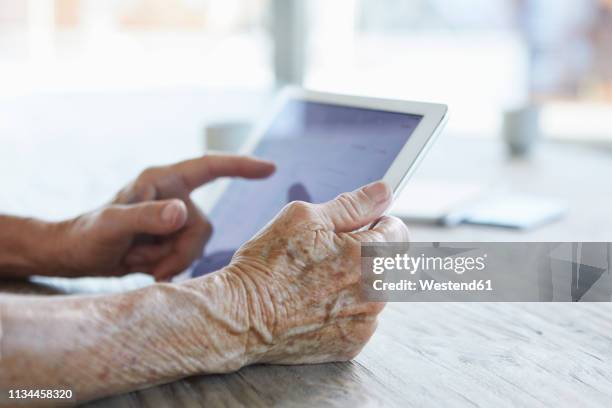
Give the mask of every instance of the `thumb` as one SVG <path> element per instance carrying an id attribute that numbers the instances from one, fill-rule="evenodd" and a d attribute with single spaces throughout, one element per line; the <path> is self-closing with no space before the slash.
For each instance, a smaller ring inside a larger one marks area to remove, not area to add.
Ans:
<path id="1" fill-rule="evenodd" d="M 317 210 L 329 229 L 338 232 L 350 232 L 358 229 L 372 222 L 380 217 L 389 205 L 391 198 L 391 191 L 387 184 L 381 181 L 378 181 L 367 185 L 359 189 L 349 193 L 344 193 L 332 200 L 316 206 Z"/>
<path id="2" fill-rule="evenodd" d="M 160 235 L 172 233 L 183 227 L 187 218 L 187 208 L 184 202 L 178 199 L 169 199 L 171 200 L 148 201 L 130 205 L 117 205 L 112 207 L 113 222 L 119 229 L 129 233 L 140 233 Z"/>

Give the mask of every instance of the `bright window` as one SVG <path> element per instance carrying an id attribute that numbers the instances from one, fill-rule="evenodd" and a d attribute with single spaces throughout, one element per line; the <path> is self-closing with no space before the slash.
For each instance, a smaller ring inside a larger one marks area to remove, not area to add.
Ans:
<path id="1" fill-rule="evenodd" d="M 56 89 L 65 90 L 79 89 L 96 90 L 131 89 L 158 87 L 200 86 L 263 87 L 271 85 L 273 80 L 270 59 L 270 42 L 265 25 L 268 7 L 267 0 L 118 0 L 110 1 L 88 0 L 32 0 L 26 1 L 0 0 L 0 69 L 3 73 L 0 83 L 1 92 Z"/>

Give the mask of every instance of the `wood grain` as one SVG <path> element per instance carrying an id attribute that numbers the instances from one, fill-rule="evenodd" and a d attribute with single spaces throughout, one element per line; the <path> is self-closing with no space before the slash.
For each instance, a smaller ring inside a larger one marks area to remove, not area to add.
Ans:
<path id="1" fill-rule="evenodd" d="M 609 304 L 503 304 L 404 303 L 388 305 L 381 318 L 379 330 L 354 362 L 306 366 L 253 366 L 230 375 L 197 377 L 91 403 L 91 407 L 154 407 L 172 404 L 189 407 L 232 406 L 240 405 L 252 407 L 283 406 L 301 407 L 324 406 L 484 406 L 508 407 L 521 406 L 612 406 L 612 325 L 609 315 L 612 310 Z"/>
<path id="2" fill-rule="evenodd" d="M 89 403 L 91 407 L 230 406 L 269 407 L 457 406 L 464 407 L 563 406 L 612 407 L 612 304 L 417 303 L 388 304 L 380 319 L 380 327 L 369 344 L 353 362 L 307 366 L 253 366 L 228 375 L 195 377 Z M 0 111 L 5 113 L 0 130 L 13 138 L 0 151 L 4 198 L 0 202 L 0 211 L 56 217 L 87 210 L 101 203 L 143 166 L 183 159 L 187 153 L 193 155 L 202 115 L 218 108 L 217 99 L 205 94 L 159 94 L 138 95 L 78 96 L 0 101 Z M 424 225 L 411 225 L 413 241 L 612 241 L 612 156 L 607 152 L 586 147 L 543 143 L 530 159 L 509 160 L 500 142 L 442 137 L 414 178 L 464 182 L 492 182 L 496 188 L 560 199 L 568 204 L 569 212 L 563 220 L 529 232 L 466 226 L 450 229 Z M 41 280 L 31 286 L 22 282 L 0 282 L 0 290 L 28 293 L 86 293 L 125 290 L 151 283 L 141 276 L 123 279 Z M 53 166 L 58 156 L 79 150 L 68 165 Z M 43 148 L 18 142 L 25 136 L 46 141 Z M 143 141 L 147 142 L 147 156 L 132 154 Z M 235 112 L 236 103 L 222 105 L 222 113 Z M 121 149 L 112 149 L 129 141 L 134 145 Z M 39 168 L 45 168 L 46 179 L 41 179 Z M 175 134 L 192 135 L 183 138 L 167 136 Z M 31 116 L 18 114 L 27 110 Z"/>

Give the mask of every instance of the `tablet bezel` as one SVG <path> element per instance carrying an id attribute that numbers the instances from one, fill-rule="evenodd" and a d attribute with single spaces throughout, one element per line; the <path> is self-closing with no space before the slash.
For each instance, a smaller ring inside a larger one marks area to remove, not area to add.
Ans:
<path id="1" fill-rule="evenodd" d="M 386 182 L 392 189 L 394 197 L 398 195 L 436 138 L 440 133 L 446 123 L 448 110 L 447 105 L 412 101 L 405 101 L 336 94 L 307 90 L 295 87 L 286 87 L 277 97 L 270 110 L 255 127 L 238 153 L 248 155 L 252 153 L 275 119 L 289 100 L 295 99 L 310 102 L 324 103 L 334 105 L 369 109 L 417 115 L 423 117 L 385 174 L 382 180 Z M 212 208 L 217 202 L 228 185 L 229 180 L 220 186 L 210 203 Z"/>

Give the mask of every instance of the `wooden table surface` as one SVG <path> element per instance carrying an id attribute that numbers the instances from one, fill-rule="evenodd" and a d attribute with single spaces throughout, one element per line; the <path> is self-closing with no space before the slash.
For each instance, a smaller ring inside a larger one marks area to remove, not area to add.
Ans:
<path id="1" fill-rule="evenodd" d="M 242 405 L 251 407 L 280 406 L 304 407 L 323 406 L 353 407 L 372 406 L 482 406 L 486 407 L 545 406 L 612 406 L 612 326 L 610 317 L 611 307 L 595 304 L 506 304 L 405 303 L 388 305 L 381 318 L 379 329 L 361 354 L 353 362 L 307 366 L 253 366 L 228 375 L 196 377 L 149 389 L 92 403 L 94 407 L 118 406 L 123 407 L 176 405 L 189 407 Z"/>
<path id="2" fill-rule="evenodd" d="M 559 303 L 554 304 L 516 303 L 390 303 L 381 315 L 379 329 L 361 354 L 353 362 L 307 366 L 253 366 L 228 375 L 195 377 L 93 402 L 89 406 L 236 406 L 399 406 L 612 406 L 612 305 L 607 303 L 587 304 Z M 493 181 L 498 188 L 556 198 L 568 204 L 569 212 L 563 220 L 529 232 L 480 227 L 445 228 L 411 225 L 414 240 L 455 241 L 612 241 L 612 153 L 599 150 L 568 145 L 543 144 L 531 160 L 508 160 L 500 143 L 493 141 L 449 138 L 440 141 L 415 177 L 420 180 Z M 118 291 L 149 284 L 149 280 L 137 275 L 121 279 L 46 280 L 45 287 L 71 293 Z M 14 182 L 16 193 L 33 194 L 31 201 L 0 202 L 0 212 L 18 208 L 23 213 L 44 213 L 45 207 L 36 199 L 59 193 L 61 185 L 51 178 L 45 189 L 26 189 Z M 3 153 L 0 148 L 0 163 L 10 169 L 9 160 L 15 160 L 15 166 L 36 169 L 42 164 L 36 161 L 24 165 L 13 152 Z M 41 291 L 39 286 L 4 281 L 0 286 L 5 291 Z M 120 115 L 122 107 L 110 99 L 104 113 L 107 117 L 106 126 L 113 121 L 112 113 Z M 88 104 L 78 100 L 72 102 L 84 110 L 91 109 L 87 121 L 100 107 L 98 102 Z M 87 183 L 71 172 L 67 180 L 82 189 Z M 103 184 L 98 184 L 92 199 L 110 195 Z M 25 182 L 40 183 L 33 171 L 20 173 Z M 125 127 L 143 137 L 148 129 L 134 125 Z M 71 212 L 85 210 L 93 202 L 84 202 L 77 206 L 72 202 Z M 5 172 L 2 177 L 5 185 L 15 180 Z M 56 208 L 48 216 L 59 217 L 64 213 Z M 124 104 L 133 106 L 134 101 L 123 98 Z M 160 136 L 151 143 L 162 144 Z M 176 147 L 177 157 L 185 152 Z M 13 149 L 22 148 L 15 142 Z M 78 196 L 71 190 L 69 197 Z M 81 157 L 84 166 L 89 162 Z"/>

